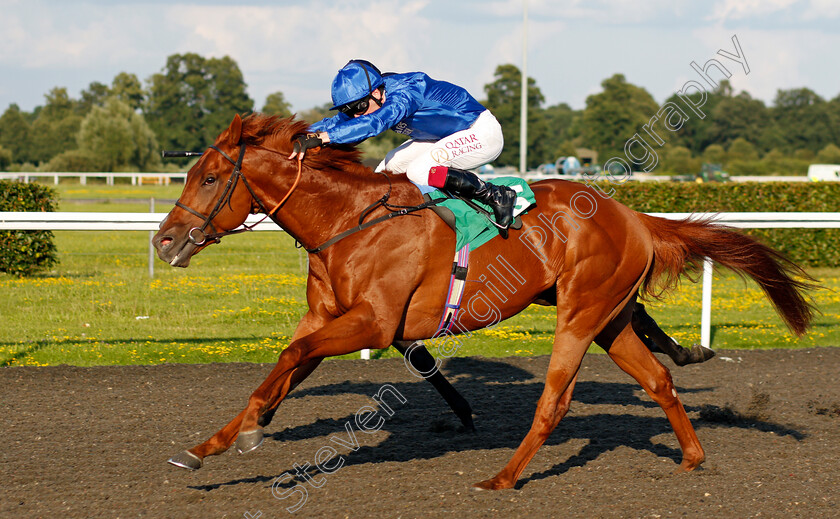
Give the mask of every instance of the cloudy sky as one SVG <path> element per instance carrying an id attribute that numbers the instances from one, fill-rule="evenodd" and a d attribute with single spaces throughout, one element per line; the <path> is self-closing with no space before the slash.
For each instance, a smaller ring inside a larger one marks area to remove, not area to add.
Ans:
<path id="1" fill-rule="evenodd" d="M 142 81 L 162 69 L 169 54 L 195 52 L 206 57 L 230 55 L 240 66 L 250 94 L 260 109 L 268 94 L 280 90 L 297 111 L 329 101 L 329 84 L 336 70 L 351 58 L 367 58 L 389 72 L 422 70 L 434 77 L 460 84 L 482 99 L 484 85 L 492 81 L 495 67 L 506 62 L 522 66 L 523 0 L 369 0 L 365 1 L 163 0 L 0 0 L 0 112 L 12 103 L 31 111 L 52 87 L 64 86 L 74 98 L 93 80 L 108 84 L 118 72 L 135 73 Z M 564 102 L 581 109 L 588 95 L 598 92 L 602 80 L 618 72 L 649 91 L 659 103 L 690 79 L 697 79 L 690 62 L 704 64 L 720 50 L 735 53 L 731 37 L 736 34 L 750 69 L 749 75 L 736 62 L 716 56 L 731 71 L 733 86 L 771 103 L 777 89 L 808 86 L 827 99 L 840 95 L 840 0 L 528 0 L 528 75 L 535 78 L 549 105 Z"/>

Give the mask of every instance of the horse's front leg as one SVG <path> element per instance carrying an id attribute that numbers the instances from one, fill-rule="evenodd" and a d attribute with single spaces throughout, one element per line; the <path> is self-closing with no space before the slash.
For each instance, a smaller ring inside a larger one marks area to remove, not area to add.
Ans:
<path id="1" fill-rule="evenodd" d="M 170 458 L 168 462 L 177 466 L 194 470 L 201 468 L 205 456 L 220 454 L 225 451 L 233 444 L 239 430 L 244 413 L 243 411 L 224 427 L 205 442 Z M 322 327 L 327 323 L 328 319 L 309 311 L 304 316 L 298 324 L 291 340 L 292 343 Z M 292 373 L 292 388 L 299 384 L 316 368 L 322 359 L 314 359 L 301 366 Z M 265 425 L 272 419 L 274 408 L 270 408 L 260 419 L 260 425 Z"/>
<path id="2" fill-rule="evenodd" d="M 316 359 L 352 353 L 365 348 L 380 349 L 389 346 L 393 337 L 393 330 L 386 331 L 382 326 L 383 320 L 377 318 L 370 303 L 362 303 L 341 316 L 331 321 L 318 330 L 295 341 L 281 354 L 277 364 L 267 378 L 250 397 L 248 406 L 243 412 L 241 423 L 236 440 L 237 449 L 242 453 L 255 449 L 262 443 L 263 436 L 262 429 L 259 425 L 259 418 L 268 410 L 278 405 L 285 398 L 292 386 L 292 375 L 295 370 Z"/>
<path id="3" fill-rule="evenodd" d="M 281 354 L 277 363 L 267 378 L 251 396 L 247 407 L 230 422 L 205 442 L 170 459 L 170 463 L 195 470 L 202 466 L 204 457 L 224 452 L 236 441 L 237 449 L 243 453 L 254 449 L 262 443 L 263 435 L 260 418 L 281 403 L 292 387 L 305 378 L 324 357 L 346 354 L 366 348 L 377 349 L 387 347 L 393 337 L 393 331 L 385 332 L 381 324 L 384 320 L 376 317 L 370 305 L 363 303 L 339 317 L 325 323 L 319 329 L 295 339 Z"/>

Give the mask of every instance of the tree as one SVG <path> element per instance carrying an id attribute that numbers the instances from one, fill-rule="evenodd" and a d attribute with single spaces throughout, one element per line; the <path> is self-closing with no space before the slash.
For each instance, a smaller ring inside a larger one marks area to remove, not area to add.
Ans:
<path id="1" fill-rule="evenodd" d="M 779 89 L 774 100 L 774 105 L 779 108 L 793 108 L 811 106 L 817 105 L 824 102 L 824 99 L 813 91 L 807 88 L 794 88 L 796 89 L 783 90 Z"/>
<path id="2" fill-rule="evenodd" d="M 712 144 L 707 147 L 703 152 L 702 157 L 703 162 L 711 164 L 724 164 L 726 161 L 726 151 L 721 145 L 717 144 Z"/>
<path id="3" fill-rule="evenodd" d="M 824 148 L 820 150 L 816 157 L 816 160 L 821 163 L 828 164 L 840 164 L 840 148 L 833 144 L 827 144 Z"/>
<path id="4" fill-rule="evenodd" d="M 625 143 L 635 135 L 656 113 L 659 107 L 651 95 L 645 89 L 628 83 L 623 74 L 616 74 L 600 83 L 604 92 L 588 96 L 583 114 L 583 138 L 586 145 L 597 150 L 603 162 L 612 157 L 623 156 Z"/>
<path id="5" fill-rule="evenodd" d="M 545 148 L 548 154 L 543 160 L 543 162 L 553 161 L 560 156 L 574 155 L 574 150 L 571 141 L 580 135 L 582 111 L 573 109 L 565 102 L 546 108 L 542 113 L 545 123 L 546 130 L 544 138 Z"/>
<path id="6" fill-rule="evenodd" d="M 761 141 L 762 131 L 770 122 L 769 114 L 762 100 L 754 99 L 746 92 L 742 92 L 738 95 L 725 97 L 718 102 L 711 114 L 711 125 L 709 129 L 709 136 L 713 142 L 726 146 L 738 139 L 744 139 L 755 145 Z"/>
<path id="7" fill-rule="evenodd" d="M 82 123 L 78 136 L 79 150 L 90 152 L 97 160 L 104 171 L 116 171 L 128 169 L 146 171 L 160 166 L 157 150 L 158 146 L 154 135 L 141 115 L 133 111 L 129 105 L 113 97 L 108 99 L 104 107 L 95 106 Z"/>
<path id="8" fill-rule="evenodd" d="M 732 142 L 728 149 L 728 159 L 730 162 L 737 161 L 753 161 L 758 160 L 758 153 L 755 146 L 753 144 L 742 137 L 739 137 Z"/>
<path id="9" fill-rule="evenodd" d="M 770 149 L 762 158 L 759 162 L 759 173 L 769 175 L 802 175 L 806 174 L 810 162 L 793 158 L 776 149 Z"/>
<path id="10" fill-rule="evenodd" d="M 277 115 L 283 117 L 290 117 L 292 114 L 291 109 L 291 105 L 286 101 L 283 93 L 279 91 L 267 96 L 265 103 L 261 111 L 266 114 L 271 115 Z"/>
<path id="11" fill-rule="evenodd" d="M 12 161 L 12 152 L 0 146 L 0 171 L 7 170 L 10 165 L 11 165 Z"/>
<path id="12" fill-rule="evenodd" d="M 788 151 L 803 148 L 816 152 L 837 139 L 837 129 L 832 121 L 828 104 L 818 95 L 806 87 L 786 90 L 778 90 L 774 102 L 774 106 L 770 111 L 773 120 L 778 127 L 782 128 L 785 142 L 785 147 Z"/>
<path id="13" fill-rule="evenodd" d="M 76 105 L 76 109 L 79 114 L 83 116 L 87 115 L 89 113 L 93 106 L 103 106 L 106 100 L 111 93 L 107 85 L 95 81 L 90 83 L 87 89 L 81 91 L 81 99 Z"/>
<path id="14" fill-rule="evenodd" d="M 115 97 L 129 106 L 133 110 L 139 110 L 142 106 L 145 97 L 145 93 L 139 80 L 136 75 L 122 72 L 114 77 L 111 87 L 111 94 Z"/>
<path id="15" fill-rule="evenodd" d="M 681 97 L 676 93 L 667 99 L 665 103 L 671 103 L 681 108 L 689 118 L 680 129 L 673 133 L 673 139 L 669 140 L 671 144 L 688 147 L 696 156 L 708 147 L 716 143 L 712 128 L 713 122 L 711 116 L 718 104 L 724 99 L 732 95 L 732 87 L 728 80 L 720 80 L 718 87 L 711 92 L 697 93 L 687 93 L 686 97 Z M 691 103 L 696 109 L 702 113 L 702 117 L 696 113 L 688 106 L 687 102 Z M 657 125 L 657 129 L 661 127 L 664 133 L 668 133 L 661 125 Z M 706 99 L 703 101 L 704 94 Z"/>
<path id="16" fill-rule="evenodd" d="M 254 103 L 246 93 L 246 86 L 241 72 L 235 61 L 229 57 L 206 59 L 196 53 L 170 55 L 162 73 L 155 74 L 149 79 L 148 98 L 144 111 L 146 120 L 157 136 L 161 145 L 170 149 L 202 150 L 214 141 L 217 135 L 228 126 L 234 114 L 242 114 L 252 111 Z"/>
<path id="17" fill-rule="evenodd" d="M 0 118 L 0 146 L 2 146 L 12 154 L 12 161 L 19 163 L 26 162 L 31 160 L 31 150 L 29 142 L 31 126 L 25 115 L 16 104 L 11 104 L 6 110 Z"/>
<path id="18" fill-rule="evenodd" d="M 112 96 L 105 103 L 104 107 L 94 106 L 82 122 L 77 137 L 78 149 L 70 150 L 53 157 L 44 168 L 49 171 L 65 170 L 70 171 L 148 171 L 158 169 L 160 165 L 157 142 L 154 135 L 141 115 L 135 112 L 129 105 Z"/>
<path id="19" fill-rule="evenodd" d="M 502 126 L 504 138 L 504 148 L 496 163 L 502 166 L 519 166 L 521 95 L 522 73 L 515 65 L 506 64 L 497 66 L 494 76 L 494 82 L 483 86 L 488 99 L 482 103 L 491 111 Z M 528 104 L 527 122 L 528 126 L 528 152 L 527 167 L 536 167 L 551 153 L 546 150 L 547 144 L 544 139 L 546 132 L 546 121 L 542 116 L 541 108 L 544 98 L 534 79 L 529 77 L 527 90 Z"/>
<path id="20" fill-rule="evenodd" d="M 716 88 L 710 92 L 698 93 L 688 93 L 682 98 L 676 93 L 664 101 L 677 106 L 684 111 L 688 119 L 677 132 L 670 132 L 660 124 L 656 125 L 657 129 L 661 130 L 660 135 L 672 144 L 679 146 L 684 146 L 690 150 L 692 154 L 699 155 L 708 147 L 716 143 L 713 128 L 713 119 L 711 115 L 722 100 L 732 96 L 732 86 L 727 79 L 722 79 Z M 701 118 L 687 103 L 691 104 L 702 114 Z M 665 134 L 670 134 L 671 139 L 666 139 Z M 702 101 L 705 94 L 706 100 Z"/>
<path id="21" fill-rule="evenodd" d="M 314 123 L 332 115 L 330 108 L 333 104 L 329 102 L 301 112 L 297 114 L 297 119 L 299 119 L 310 123 Z"/>
<path id="22" fill-rule="evenodd" d="M 661 163 L 659 171 L 676 174 L 694 174 L 700 172 L 700 165 L 698 160 L 692 157 L 690 150 L 686 147 L 669 145 L 663 149 Z"/>
<path id="23" fill-rule="evenodd" d="M 45 96 L 46 104 L 37 113 L 37 117 L 32 125 L 30 135 L 31 143 L 29 160 L 44 163 L 59 153 L 77 148 L 76 137 L 82 118 L 75 110 L 76 102 L 69 97 L 65 87 L 55 87 Z"/>

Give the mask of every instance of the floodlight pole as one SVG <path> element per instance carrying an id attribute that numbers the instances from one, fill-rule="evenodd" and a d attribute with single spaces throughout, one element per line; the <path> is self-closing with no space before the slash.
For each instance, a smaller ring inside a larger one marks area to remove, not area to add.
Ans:
<path id="1" fill-rule="evenodd" d="M 527 161 L 527 121 L 528 99 L 527 51 L 527 0 L 523 0 L 523 32 L 522 55 L 521 88 L 521 103 L 520 126 L 520 168 L 519 166 L 520 175 L 525 175 L 527 171 L 526 167 Z"/>

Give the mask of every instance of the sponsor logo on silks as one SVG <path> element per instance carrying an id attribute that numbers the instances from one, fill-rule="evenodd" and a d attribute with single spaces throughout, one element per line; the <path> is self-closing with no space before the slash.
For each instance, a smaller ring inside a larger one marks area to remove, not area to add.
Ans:
<path id="1" fill-rule="evenodd" d="M 412 129 L 408 127 L 407 123 L 403 122 L 399 122 L 391 129 L 394 131 L 401 134 L 406 135 L 410 135 L 413 131 Z"/>
<path id="2" fill-rule="evenodd" d="M 482 149 L 483 147 L 482 143 L 478 140 L 475 134 L 470 134 L 470 135 L 454 139 L 445 143 L 445 147 L 449 150 L 453 158 L 457 157 L 464 154 Z"/>
<path id="3" fill-rule="evenodd" d="M 442 148 L 433 148 L 430 153 L 431 158 L 438 164 L 444 164 L 448 162 L 450 158 L 449 154 L 446 149 Z"/>

